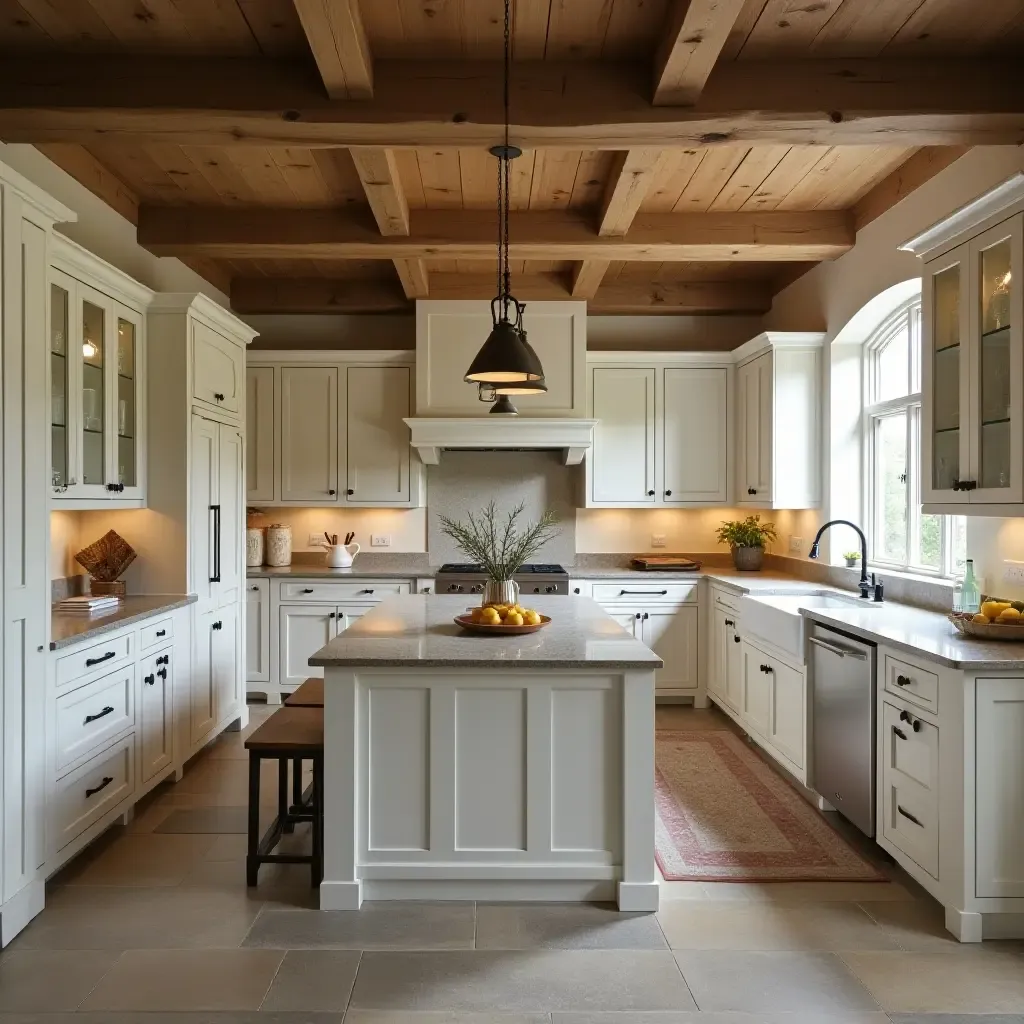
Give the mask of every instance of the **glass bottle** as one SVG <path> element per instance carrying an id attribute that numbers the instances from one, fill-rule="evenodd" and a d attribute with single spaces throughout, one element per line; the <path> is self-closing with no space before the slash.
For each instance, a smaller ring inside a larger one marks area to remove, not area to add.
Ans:
<path id="1" fill-rule="evenodd" d="M 967 559 L 965 573 L 962 586 L 961 594 L 962 612 L 974 614 L 980 610 L 980 593 L 974 572 L 973 559 Z"/>
<path id="2" fill-rule="evenodd" d="M 957 575 L 953 581 L 952 604 L 952 611 L 956 614 L 963 612 L 963 576 Z"/>

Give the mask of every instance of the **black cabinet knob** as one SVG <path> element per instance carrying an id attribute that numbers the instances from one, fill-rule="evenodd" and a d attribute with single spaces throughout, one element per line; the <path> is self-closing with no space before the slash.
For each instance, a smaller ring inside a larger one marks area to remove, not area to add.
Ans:
<path id="1" fill-rule="evenodd" d="M 635 614 L 635 618 L 638 620 L 642 619 L 641 618 L 641 612 L 640 614 L 639 612 Z"/>
<path id="2" fill-rule="evenodd" d="M 155 685 L 155 674 L 149 674 L 144 677 L 144 682 L 149 685 Z"/>
<path id="3" fill-rule="evenodd" d="M 908 677 L 904 675 L 897 675 L 895 681 L 896 685 L 900 687 L 905 687 L 911 684 L 912 680 Z"/>
<path id="4" fill-rule="evenodd" d="M 755 495 L 757 492 L 756 488 L 750 487 L 748 487 L 747 491 L 748 495 Z"/>
<path id="5" fill-rule="evenodd" d="M 579 587 L 575 587 L 577 588 L 574 588 L 574 593 L 576 594 L 580 594 L 581 590 Z"/>
<path id="6" fill-rule="evenodd" d="M 671 490 L 667 490 L 666 489 L 665 494 L 666 497 L 670 497 L 672 495 L 672 491 Z"/>
<path id="7" fill-rule="evenodd" d="M 218 620 L 212 624 L 212 630 L 221 630 L 223 625 L 222 621 Z"/>
<path id="8" fill-rule="evenodd" d="M 735 644 L 736 643 L 740 643 L 741 639 L 739 635 L 734 635 L 733 639 Z"/>
<path id="9" fill-rule="evenodd" d="M 336 489 L 332 488 L 328 490 L 328 495 L 333 496 L 337 494 Z"/>
<path id="10" fill-rule="evenodd" d="M 347 490 L 347 495 L 351 496 L 355 493 L 354 489 L 350 488 L 348 489 Z"/>
<path id="11" fill-rule="evenodd" d="M 648 496 L 654 496 L 656 492 L 652 489 L 647 492 Z"/>
<path id="12" fill-rule="evenodd" d="M 214 393 L 215 400 L 219 402 L 224 401 L 225 397 L 224 393 Z"/>

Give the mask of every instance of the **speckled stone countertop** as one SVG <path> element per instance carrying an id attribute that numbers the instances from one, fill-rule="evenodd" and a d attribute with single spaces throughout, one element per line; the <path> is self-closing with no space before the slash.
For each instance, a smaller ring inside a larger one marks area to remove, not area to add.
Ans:
<path id="1" fill-rule="evenodd" d="M 662 668 L 663 662 L 655 653 L 623 629 L 592 600 L 581 597 L 532 597 L 530 606 L 553 619 L 550 625 L 532 634 L 508 637 L 485 636 L 462 630 L 452 619 L 468 607 L 465 596 L 410 595 L 389 597 L 310 658 L 310 665 L 336 667 L 479 668 L 514 670 L 522 668 L 624 670 Z"/>
<path id="2" fill-rule="evenodd" d="M 149 596 L 129 596 L 122 599 L 117 609 L 105 615 L 86 615 L 81 613 L 57 611 L 55 607 L 51 613 L 51 650 L 61 649 L 154 616 L 180 608 L 197 601 L 197 595 L 153 595 Z"/>
<path id="3" fill-rule="evenodd" d="M 356 557 L 351 568 L 343 569 L 330 568 L 325 563 L 325 555 L 314 552 L 296 552 L 291 565 L 279 567 L 265 565 L 247 569 L 246 573 L 248 578 L 307 578 L 311 577 L 320 578 L 354 579 L 367 578 L 433 578 L 438 568 L 430 565 L 426 553 L 401 553 L 385 554 L 360 552 Z"/>

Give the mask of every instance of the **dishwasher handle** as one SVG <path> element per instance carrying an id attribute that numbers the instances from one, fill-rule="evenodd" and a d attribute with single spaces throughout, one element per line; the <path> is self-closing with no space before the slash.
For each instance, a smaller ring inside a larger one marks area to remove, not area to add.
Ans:
<path id="1" fill-rule="evenodd" d="M 812 636 L 808 640 L 812 644 L 822 648 L 840 657 L 846 657 L 848 656 L 857 660 L 867 660 L 868 656 L 866 652 L 856 649 L 833 644 Z"/>

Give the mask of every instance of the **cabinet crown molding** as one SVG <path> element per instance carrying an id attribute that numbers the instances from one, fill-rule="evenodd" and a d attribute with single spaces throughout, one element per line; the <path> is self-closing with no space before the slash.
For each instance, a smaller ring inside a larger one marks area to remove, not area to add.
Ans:
<path id="1" fill-rule="evenodd" d="M 73 223 L 78 221 L 77 213 L 45 192 L 28 179 L 4 163 L 0 162 L 0 185 L 5 190 L 10 190 L 42 214 L 52 223 Z"/>
<path id="2" fill-rule="evenodd" d="M 587 352 L 587 365 L 648 365 L 652 364 L 677 366 L 681 365 L 693 367 L 719 367 L 732 365 L 734 360 L 732 351 L 694 351 L 603 350 Z"/>
<path id="3" fill-rule="evenodd" d="M 55 233 L 51 250 L 51 266 L 78 280 L 95 283 L 99 289 L 114 299 L 142 313 L 146 311 L 156 294 L 153 290 L 72 240 Z"/>
<path id="4" fill-rule="evenodd" d="M 376 366 L 383 365 L 396 365 L 411 366 L 415 364 L 415 351 L 411 349 L 401 350 L 349 350 L 329 349 L 263 350 L 249 350 L 246 359 L 249 366 L 286 364 L 293 365 L 335 366 L 362 365 Z"/>
<path id="5" fill-rule="evenodd" d="M 796 332 L 766 331 L 756 336 L 730 353 L 734 362 L 741 363 L 765 351 L 784 348 L 820 348 L 824 345 L 825 332 Z"/>
<path id="6" fill-rule="evenodd" d="M 197 292 L 161 293 L 155 295 L 149 310 L 150 314 L 190 314 L 206 321 L 210 327 L 248 345 L 259 333 L 224 307 L 203 293 Z"/>
<path id="7" fill-rule="evenodd" d="M 949 248 L 953 242 L 968 232 L 977 233 L 985 227 L 987 220 L 1007 214 L 1016 205 L 1024 202 L 1024 172 L 1018 172 L 1010 178 L 966 204 L 899 246 L 900 250 L 919 256 L 924 256 L 940 249 Z"/>

